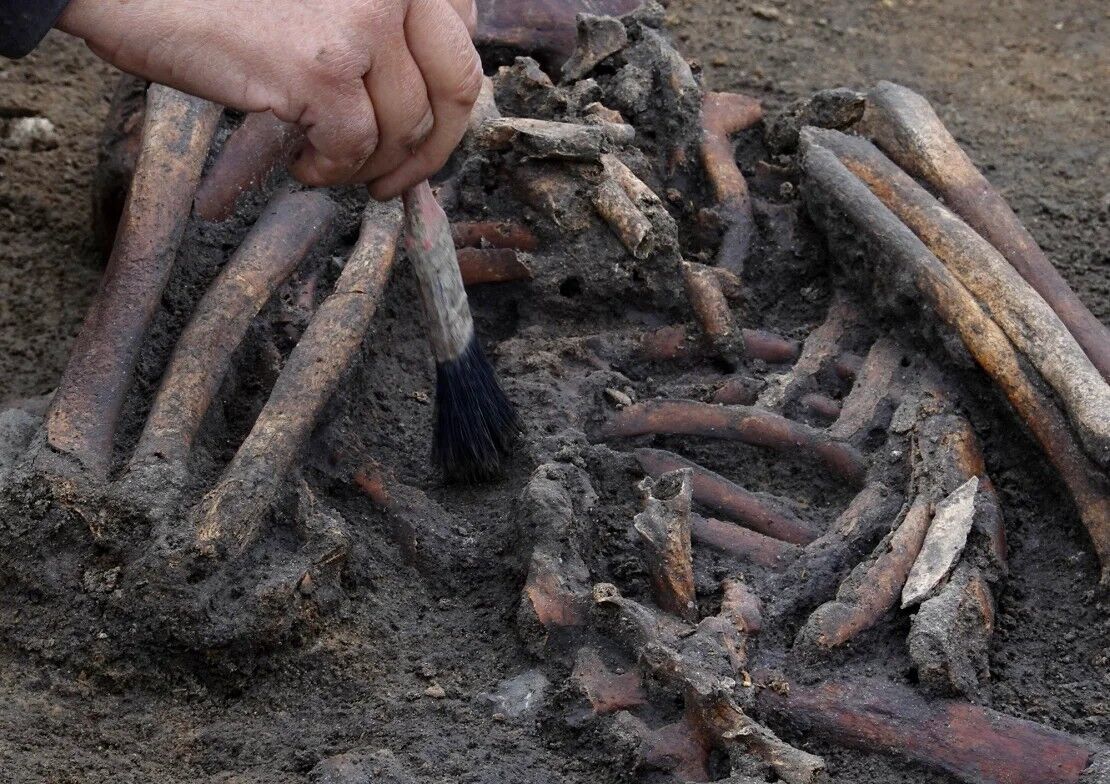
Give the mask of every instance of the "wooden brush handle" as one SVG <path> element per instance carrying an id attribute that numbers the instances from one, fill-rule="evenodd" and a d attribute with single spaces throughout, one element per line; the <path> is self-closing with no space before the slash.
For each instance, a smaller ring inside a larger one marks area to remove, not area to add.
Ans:
<path id="1" fill-rule="evenodd" d="M 416 273 L 429 336 L 436 359 L 440 362 L 454 359 L 461 355 L 474 335 L 474 327 L 447 217 L 435 197 L 428 182 L 424 181 L 404 192 L 402 196 L 405 212 L 405 246 Z"/>

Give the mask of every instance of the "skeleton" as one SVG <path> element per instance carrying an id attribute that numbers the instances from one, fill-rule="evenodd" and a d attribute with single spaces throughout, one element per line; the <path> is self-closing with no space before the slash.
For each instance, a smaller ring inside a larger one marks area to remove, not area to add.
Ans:
<path id="1" fill-rule="evenodd" d="M 620 328 L 528 346 L 536 365 L 516 367 L 519 385 L 565 383 L 542 366 L 547 357 L 592 368 L 609 380 L 631 366 L 686 368 L 712 389 L 636 403 L 618 389 L 606 392 L 616 411 L 566 410 L 566 430 L 531 453 L 541 464 L 523 490 L 521 526 L 537 533 L 518 616 L 521 633 L 537 655 L 573 658 L 572 687 L 638 769 L 669 771 L 686 779 L 821 781 L 825 761 L 780 739 L 771 729 L 813 728 L 852 746 L 872 742 L 970 781 L 1101 781 L 1107 753 L 1095 744 L 977 706 L 994 615 L 994 589 L 1007 568 L 1001 508 L 955 379 L 898 332 L 881 329 L 859 303 L 870 299 L 984 370 L 1065 481 L 1110 581 L 1110 411 L 1105 332 L 1047 264 L 918 95 L 884 82 L 867 94 L 833 90 L 766 120 L 767 147 L 793 156 L 770 176 L 799 175 L 807 208 L 840 262 L 842 286 L 817 326 L 800 341 L 744 326 L 741 307 L 758 221 L 728 137 L 753 130 L 764 116 L 758 102 L 741 95 L 703 92 L 691 69 L 658 32 L 658 10 L 649 8 L 621 18 L 582 16 L 574 52 L 566 32 L 532 39 L 517 29 L 490 41 L 570 60 L 557 87 L 534 61 L 519 60 L 488 81 L 455 170 L 439 193 L 450 208 L 477 177 L 512 171 L 511 191 L 547 231 L 575 234 L 603 224 L 627 253 L 628 264 L 587 273 L 579 284 L 613 295 L 641 292 L 664 326 Z M 351 196 L 279 189 L 204 294 L 177 339 L 133 445 L 116 431 L 138 361 L 184 235 L 227 219 L 280 175 L 297 131 L 266 116 L 249 116 L 224 138 L 202 179 L 212 140 L 229 127 L 219 108 L 155 85 L 138 108 L 132 86 L 119 89 L 112 143 L 139 150 L 135 161 L 107 156 L 129 184 L 109 266 L 56 393 L 21 458 L 3 469 L 8 503 L 47 505 L 43 519 L 87 527 L 93 545 L 127 566 L 121 584 L 113 576 L 106 603 L 189 649 L 278 641 L 333 602 L 351 539 L 346 521 L 297 472 L 302 452 L 361 348 L 392 270 L 402 218 L 397 204 L 369 205 L 331 295 L 317 297 L 318 270 L 301 278 L 292 305 L 305 324 L 231 459 L 201 488 L 196 456 L 206 417 L 258 315 L 321 240 Z M 675 435 L 739 441 L 801 463 L 853 492 L 836 509 L 749 490 L 706 465 L 629 439 Z M 585 521 L 597 497 L 589 463 L 622 459 L 642 472 L 643 511 L 636 519 L 650 591 L 615 585 Z M 917 608 L 907 644 L 923 688 L 947 698 L 929 703 L 893 684 L 793 682 L 807 661 L 826 661 L 906 606 Z M 471 556 L 443 508 L 378 465 L 353 472 L 354 485 L 394 521 L 395 536 L 409 557 L 432 572 Z M 454 225 L 466 283 L 528 281 L 536 275 L 526 256 L 541 243 L 527 226 L 485 220 Z M 699 260 L 682 259 L 682 222 L 717 241 Z M 12 536 L 21 555 L 51 544 L 33 518 Z M 707 598 L 701 559 L 731 573 Z M 684 202 L 704 177 L 709 210 Z M 292 535 L 278 552 L 262 546 L 279 529 Z M 979 747 L 944 729 L 957 720 Z M 913 175 L 944 195 L 948 209 L 914 181 Z M 648 111 L 653 88 L 664 98 Z"/>

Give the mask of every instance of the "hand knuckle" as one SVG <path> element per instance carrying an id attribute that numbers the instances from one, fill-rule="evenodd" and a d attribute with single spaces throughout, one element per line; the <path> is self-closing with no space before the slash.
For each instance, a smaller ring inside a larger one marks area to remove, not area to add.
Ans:
<path id="1" fill-rule="evenodd" d="M 452 93 L 452 98 L 459 103 L 469 107 L 477 100 L 482 84 L 483 74 L 480 62 L 476 52 L 472 49 L 467 55 L 459 74 L 458 80 Z"/>

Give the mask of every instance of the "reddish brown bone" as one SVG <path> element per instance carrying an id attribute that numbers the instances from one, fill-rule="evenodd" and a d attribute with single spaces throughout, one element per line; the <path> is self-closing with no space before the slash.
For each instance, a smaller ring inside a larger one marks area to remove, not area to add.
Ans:
<path id="1" fill-rule="evenodd" d="M 702 115 L 703 136 L 701 146 L 701 157 L 717 203 L 727 226 L 717 260 L 718 265 L 738 274 L 742 272 L 753 241 L 754 223 L 748 186 L 736 163 L 734 150 L 729 135 L 755 126 L 763 117 L 762 107 L 757 100 L 744 95 L 730 93 L 708 92 L 703 96 Z"/>
<path id="2" fill-rule="evenodd" d="M 793 544 L 805 544 L 816 538 L 818 533 L 810 524 L 800 519 L 786 508 L 784 504 L 775 504 L 711 471 L 668 451 L 641 447 L 634 454 L 642 469 L 651 476 L 656 478 L 669 471 L 685 468 L 692 470 L 693 500 L 758 533 Z"/>
<path id="3" fill-rule="evenodd" d="M 694 583 L 690 526 L 692 485 L 692 470 L 679 469 L 662 475 L 658 480 L 646 479 L 639 485 L 644 497 L 644 510 L 635 516 L 634 526 L 643 546 L 644 558 L 656 602 L 663 609 L 689 621 L 696 620 L 698 613 Z"/>
<path id="4" fill-rule="evenodd" d="M 155 84 L 148 90 L 142 147 L 113 252 L 96 296 L 78 335 L 45 422 L 49 447 L 73 458 L 96 478 L 107 474 L 118 416 L 146 330 L 158 308 L 189 216 L 189 210 L 205 158 L 221 112 L 220 107 Z"/>
<path id="5" fill-rule="evenodd" d="M 814 611 L 800 634 L 800 639 L 827 648 L 841 645 L 877 623 L 887 611 L 894 607 L 929 526 L 930 516 L 929 505 L 919 499 L 911 507 L 897 529 L 886 537 L 876 550 L 871 560 L 855 568 L 839 589 L 836 600 L 826 603 Z"/>
<path id="6" fill-rule="evenodd" d="M 519 259 L 516 250 L 509 248 L 460 248 L 456 254 L 459 268 L 464 284 L 469 286 L 490 283 L 500 283 L 530 280 L 534 277 L 531 268 Z"/>
<path id="7" fill-rule="evenodd" d="M 119 221 L 122 214 L 140 150 L 145 111 L 145 94 L 148 86 L 146 81 L 125 73 L 119 79 L 113 94 L 103 132 L 97 149 L 97 168 L 92 182 L 93 230 L 97 244 L 106 258 L 110 255 Z"/>
<path id="8" fill-rule="evenodd" d="M 1110 584 L 1110 478 L 1086 456 L 1058 406 L 1028 377 L 1015 348 L 962 284 L 876 196 L 839 161 L 835 154 L 819 145 L 809 128 L 802 132 L 803 167 L 808 179 L 807 197 L 817 212 L 830 206 L 845 217 L 855 240 L 863 238 L 881 250 L 879 257 L 913 285 L 940 320 L 954 330 L 977 363 L 996 384 L 1035 437 L 1069 489 L 1101 563 L 1103 585 Z"/>
<path id="9" fill-rule="evenodd" d="M 729 522 L 691 514 L 691 534 L 693 541 L 745 562 L 749 562 L 771 569 L 783 569 L 802 552 L 797 546 L 755 532 Z"/>
<path id="10" fill-rule="evenodd" d="M 517 49 L 560 64 L 574 51 L 576 40 L 576 14 L 585 13 L 599 16 L 620 15 L 640 7 L 642 0 L 518 0 L 478 0 L 478 24 L 474 41 L 481 46 L 496 46 Z"/>
<path id="11" fill-rule="evenodd" d="M 1068 285 L 1006 202 L 975 167 L 923 97 L 904 87 L 881 81 L 868 95 L 867 108 L 862 125 L 868 135 L 906 171 L 928 182 L 967 223 L 995 247 L 1056 312 L 1104 378 L 1110 382 L 1110 330 L 1091 313 Z"/>
<path id="12" fill-rule="evenodd" d="M 681 267 L 686 295 L 704 334 L 714 349 L 727 354 L 743 348 L 736 345 L 736 329 L 729 304 L 722 288 L 721 283 L 713 268 L 700 264 L 683 261 Z"/>
<path id="13" fill-rule="evenodd" d="M 835 475 L 858 485 L 862 484 L 866 468 L 864 457 L 852 446 L 832 439 L 823 432 L 768 411 L 746 406 L 722 406 L 686 400 L 657 400 L 636 404 L 616 413 L 599 431 L 600 440 L 649 435 L 689 435 L 734 440 L 818 459 Z"/>
<path id="14" fill-rule="evenodd" d="M 176 345 L 131 463 L 153 460 L 182 464 L 187 458 L 192 441 L 229 367 L 234 353 L 255 316 L 325 232 L 334 218 L 335 207 L 322 191 L 283 193 L 273 200 L 205 294 Z"/>
<path id="15" fill-rule="evenodd" d="M 301 131 L 294 125 L 280 121 L 270 112 L 248 114 L 241 124 L 229 137 L 197 190 L 194 206 L 197 216 L 204 220 L 213 221 L 224 220 L 232 215 L 241 196 L 262 186 L 271 173 L 278 167 L 287 164 L 302 139 Z"/>
<path id="16" fill-rule="evenodd" d="M 288 359 L 260 415 L 215 488 L 205 496 L 197 514 L 197 540 L 202 552 L 214 554 L 222 550 L 236 555 L 250 546 L 258 535 L 263 516 L 284 483 L 323 406 L 327 403 L 358 351 L 390 275 L 401 225 L 401 210 L 397 201 L 382 205 L 372 204 L 367 207 L 359 238 L 331 295 L 323 302 Z"/>
<path id="17" fill-rule="evenodd" d="M 872 751 L 883 750 L 949 773 L 973 784 L 1078 784 L 1097 750 L 1092 745 L 1049 727 L 974 705 L 943 700 L 930 703 L 909 689 L 886 681 L 869 679 L 853 683 L 829 683 L 816 687 L 780 683 L 757 690 L 759 706 L 779 721 L 803 732 L 816 732 L 837 743 Z"/>
<path id="18" fill-rule="evenodd" d="M 538 239 L 528 228 L 520 224 L 507 221 L 474 221 L 472 222 L 452 222 L 451 227 L 452 237 L 456 248 L 506 248 L 525 251 L 534 251 L 538 246 Z"/>

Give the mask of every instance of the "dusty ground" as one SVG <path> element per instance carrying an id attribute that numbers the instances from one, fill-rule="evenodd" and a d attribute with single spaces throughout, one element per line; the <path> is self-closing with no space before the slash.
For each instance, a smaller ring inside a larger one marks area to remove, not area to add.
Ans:
<path id="1" fill-rule="evenodd" d="M 373 567 L 352 577 L 353 602 L 327 633 L 290 652 L 265 659 L 250 677 L 210 673 L 202 661 L 177 662 L 177 669 L 115 662 L 75 669 L 71 661 L 96 662 L 96 652 L 55 654 L 47 637 L 35 651 L 5 643 L 0 649 L 0 782 L 298 782 L 321 757 L 359 746 L 390 749 L 420 781 L 608 782 L 618 775 L 602 753 L 585 742 L 579 758 L 558 729 L 542 732 L 530 723 L 498 722 L 475 695 L 535 665 L 521 647 L 512 624 L 521 555 L 513 552 L 511 505 L 530 467 L 520 465 L 503 487 L 473 497 L 439 490 L 415 448 L 428 416 L 403 404 L 427 384 L 418 327 L 392 307 L 384 314 L 377 373 L 358 379 L 401 413 L 365 450 L 389 454 L 405 480 L 422 486 L 473 526 L 490 556 L 470 572 L 475 582 L 459 591 L 420 584 L 392 549 L 365 537 L 360 562 Z M 1045 10 L 1042 4 L 893 3 L 673 3 L 669 12 L 680 49 L 701 62 L 710 86 L 759 94 L 772 106 L 820 87 L 892 79 L 924 91 L 1097 315 L 1110 318 L 1110 246 L 1107 239 L 1109 150 L 1105 146 L 1108 14 L 1098 2 Z M 62 138 L 58 150 L 31 153 L 0 149 L 0 398 L 36 396 L 52 389 L 100 270 L 88 229 L 88 183 L 113 74 L 72 42 L 57 36 L 24 63 L 0 65 L 0 111 L 30 109 L 55 121 Z M 1110 738 L 1106 643 L 1088 603 L 1094 564 L 1055 484 L 1043 482 L 1034 451 L 1005 426 L 986 437 L 992 470 L 1011 515 L 1014 574 L 1007 586 L 991 663 L 996 677 L 990 696 L 995 707 L 1093 737 Z M 886 758 L 840 753 L 818 746 L 836 766 L 837 782 L 948 782 Z M 529 322 L 494 294 L 476 297 L 489 338 L 504 338 Z M 864 648 L 862 667 L 898 668 L 881 637 Z M 344 512 L 374 528 L 358 497 L 332 487 Z M 632 481 L 621 466 L 605 470 L 605 491 L 616 492 Z M 8 604 L 1 617 L 17 639 L 20 608 Z M 424 695 L 433 682 L 444 687 L 444 700 Z M 59 641 L 81 636 L 72 629 L 58 629 Z M 568 303 L 567 318 L 584 315 Z M 358 417 L 358 405 L 341 413 Z"/>

